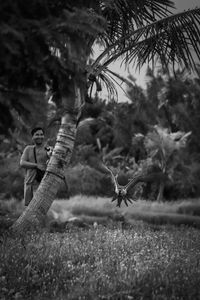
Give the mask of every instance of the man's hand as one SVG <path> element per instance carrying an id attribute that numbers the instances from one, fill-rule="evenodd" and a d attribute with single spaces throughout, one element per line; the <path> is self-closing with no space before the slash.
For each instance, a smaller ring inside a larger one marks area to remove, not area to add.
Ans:
<path id="1" fill-rule="evenodd" d="M 47 154 L 48 158 L 50 158 L 52 154 L 53 150 L 53 147 L 51 146 L 47 146 L 48 147 L 45 147 L 46 152 L 47 150 Z"/>
<path id="2" fill-rule="evenodd" d="M 47 170 L 46 169 L 46 164 L 42 164 L 38 163 L 37 166 L 37 168 L 43 171 Z"/>

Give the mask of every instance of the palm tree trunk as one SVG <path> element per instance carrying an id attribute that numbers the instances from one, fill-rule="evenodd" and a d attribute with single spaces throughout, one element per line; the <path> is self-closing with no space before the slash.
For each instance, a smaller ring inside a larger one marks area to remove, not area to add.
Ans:
<path id="1" fill-rule="evenodd" d="M 70 161 L 72 154 L 74 146 L 75 139 L 77 128 L 76 129 L 77 118 L 80 111 L 82 99 L 80 89 L 75 85 L 75 91 L 73 103 L 73 107 L 71 107 L 72 103 L 72 97 L 69 99 L 65 99 L 66 102 L 70 103 L 70 110 L 62 117 L 61 124 L 57 137 L 56 143 L 54 148 L 53 153 L 48 164 L 46 172 L 44 177 L 39 187 L 29 205 L 22 214 L 12 226 L 12 231 L 16 233 L 24 232 L 27 229 L 31 229 L 36 227 L 42 223 L 45 216 L 55 198 L 60 186 L 63 181 L 65 171 Z"/>

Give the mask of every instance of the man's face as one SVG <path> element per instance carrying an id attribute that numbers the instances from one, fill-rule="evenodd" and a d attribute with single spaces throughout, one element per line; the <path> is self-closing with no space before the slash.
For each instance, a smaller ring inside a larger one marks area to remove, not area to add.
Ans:
<path id="1" fill-rule="evenodd" d="M 44 134 L 42 130 L 37 130 L 32 137 L 33 142 L 37 145 L 42 145 L 42 144 L 44 140 Z"/>

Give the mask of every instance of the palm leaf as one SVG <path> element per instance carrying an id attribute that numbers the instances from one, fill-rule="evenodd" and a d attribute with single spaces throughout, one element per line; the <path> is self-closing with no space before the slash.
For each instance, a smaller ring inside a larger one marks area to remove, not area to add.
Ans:
<path id="1" fill-rule="evenodd" d="M 170 9 L 175 7 L 173 1 L 167 0 L 113 0 L 106 0 L 101 5 L 101 10 L 102 16 L 106 19 L 107 23 L 107 28 L 106 32 L 102 35 L 102 39 L 106 45 L 112 44 L 113 42 L 126 35 L 136 28 L 155 21 L 166 16 L 170 13 Z"/>
<path id="2" fill-rule="evenodd" d="M 128 94 L 126 90 L 122 87 L 122 83 L 125 83 L 128 87 L 133 89 L 134 87 L 137 88 L 136 84 L 132 85 L 134 84 L 128 79 L 113 71 L 106 67 L 105 69 L 101 70 L 101 73 L 97 72 L 97 80 L 99 80 L 107 89 L 108 93 L 108 97 L 111 98 L 116 96 L 117 100 L 118 98 L 118 93 L 116 85 L 122 90 L 127 97 L 128 97 Z M 94 84 L 92 83 L 89 88 L 89 93 L 90 97 L 91 97 L 94 86 Z M 93 69 L 90 69 L 90 73 L 91 71 Z"/>
<path id="3" fill-rule="evenodd" d="M 106 70 L 103 70 L 98 76 L 98 78 L 100 81 L 106 88 L 108 92 L 109 98 L 115 98 L 113 99 L 117 98 L 117 90 L 115 84 L 114 84 L 112 79 L 106 72 Z"/>
<path id="4" fill-rule="evenodd" d="M 145 63 L 153 62 L 153 64 L 159 59 L 163 65 L 168 69 L 169 64 L 172 64 L 174 69 L 176 63 L 181 66 L 185 65 L 188 68 L 196 69 L 195 62 L 193 56 L 194 53 L 200 60 L 200 8 L 196 8 L 196 9 L 185 11 L 181 13 L 169 16 L 132 31 L 117 40 L 104 51 L 95 61 L 92 66 L 93 70 L 95 69 L 96 73 L 99 73 L 114 61 L 121 57 L 123 57 L 125 63 L 131 63 L 135 64 L 140 68 Z"/>

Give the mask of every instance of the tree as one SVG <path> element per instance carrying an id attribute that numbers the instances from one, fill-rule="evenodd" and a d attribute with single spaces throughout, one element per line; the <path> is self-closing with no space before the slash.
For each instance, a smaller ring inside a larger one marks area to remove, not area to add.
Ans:
<path id="1" fill-rule="evenodd" d="M 193 149 L 189 149 L 194 152 L 198 153 L 200 148 L 199 139 L 199 111 L 200 107 L 199 102 L 200 82 L 199 78 L 191 77 L 191 75 L 185 70 L 182 71 L 178 70 L 175 75 L 175 77 L 167 76 L 164 82 L 163 80 L 163 85 L 160 90 L 159 95 L 159 104 L 160 110 L 164 110 L 168 116 L 168 127 L 170 127 L 172 131 L 176 131 L 178 127 L 182 131 L 192 131 L 192 135 L 190 141 L 190 143 Z"/>
<path id="2" fill-rule="evenodd" d="M 64 170 L 68 165 L 72 154 L 77 128 L 76 124 L 87 93 L 87 87 L 91 87 L 95 83 L 102 81 L 106 84 L 110 92 L 113 93 L 114 87 L 110 79 L 111 75 L 107 67 L 112 62 L 121 56 L 126 63 L 134 62 L 140 67 L 146 62 L 154 62 L 158 59 L 166 69 L 171 63 L 174 69 L 176 62 L 183 64 L 187 67 L 195 67 L 192 50 L 200 57 L 198 22 L 200 18 L 200 9 L 196 9 L 175 15 L 169 10 L 175 7 L 171 0 L 128 0 L 82 1 L 62 0 L 58 1 L 48 0 L 35 0 L 30 3 L 19 0 L 14 2 L 10 0 L 1 4 L 0 14 L 2 22 L 0 29 L 2 54 L 0 58 L 1 73 L 0 78 L 2 101 L 4 105 L 16 107 L 16 103 L 20 103 L 20 97 L 12 97 L 18 92 L 24 93 L 29 88 L 38 90 L 44 93 L 46 84 L 50 85 L 53 95 L 53 99 L 60 111 L 61 123 L 53 153 L 47 168 L 47 171 L 31 203 L 13 226 L 13 230 L 22 231 L 30 224 L 40 221 L 48 210 L 63 179 Z M 92 64 L 86 65 L 93 45 L 97 41 L 104 45 L 105 50 Z M 11 93 L 8 101 L 5 97 L 6 92 Z"/>
<path id="3" fill-rule="evenodd" d="M 144 143 L 146 148 L 149 153 L 149 155 L 154 163 L 159 167 L 163 175 L 163 178 L 168 178 L 173 176 L 173 172 L 177 162 L 179 158 L 179 153 L 186 145 L 187 139 L 191 134 L 191 132 L 185 133 L 180 131 L 172 133 L 166 128 L 162 128 L 156 125 L 155 124 L 152 131 L 149 132 L 145 138 L 145 142 Z M 157 201 L 161 201 L 163 198 L 163 193 L 165 185 L 164 180 L 161 180 L 159 186 L 159 193 L 158 191 Z"/>
<path id="4" fill-rule="evenodd" d="M 131 117 L 138 123 L 138 119 L 143 126 L 138 127 L 134 126 L 141 135 L 136 135 L 133 139 L 134 144 L 133 148 L 137 149 L 139 139 L 142 143 L 142 149 L 144 149 L 143 141 L 144 137 L 151 126 L 157 124 L 163 128 L 168 128 L 169 132 L 176 133 L 177 131 L 188 132 L 192 132 L 188 142 L 187 146 L 183 151 L 179 152 L 178 159 L 175 158 L 173 153 L 170 167 L 168 164 L 168 172 L 170 170 L 173 180 L 168 181 L 165 186 L 164 196 L 168 198 L 182 197 L 198 195 L 199 191 L 198 187 L 199 185 L 198 179 L 199 177 L 197 173 L 199 169 L 199 107 L 199 97 L 200 81 L 185 70 L 177 70 L 175 76 L 169 76 L 165 70 L 159 69 L 155 75 L 149 67 L 146 74 L 147 84 L 145 94 L 140 93 L 134 79 L 130 77 L 126 80 L 128 87 L 127 93 L 130 99 L 135 105 L 139 113 Z M 149 190 L 150 186 L 146 186 L 146 191 L 150 197 Z M 144 126 L 146 126 L 147 131 L 143 131 Z M 152 186 L 161 186 L 156 183 Z M 143 97 L 138 97 L 138 95 L 143 95 Z M 162 199 L 162 192 L 160 194 Z"/>

